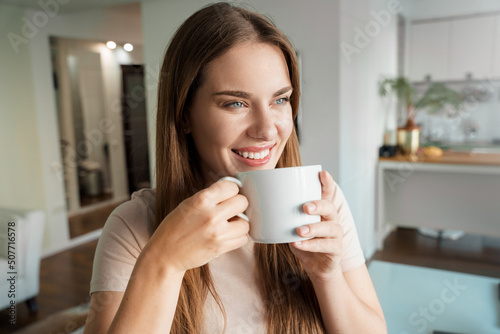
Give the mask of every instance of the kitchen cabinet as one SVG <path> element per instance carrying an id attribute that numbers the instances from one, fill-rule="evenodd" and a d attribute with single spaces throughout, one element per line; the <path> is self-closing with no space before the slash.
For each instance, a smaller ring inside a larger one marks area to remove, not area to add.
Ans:
<path id="1" fill-rule="evenodd" d="M 500 15 L 493 15 L 462 18 L 442 19 L 435 21 L 418 22 L 410 24 L 409 45 L 409 77 L 411 81 L 423 81 L 428 74 L 433 81 L 454 80 L 464 80 L 470 73 L 474 79 L 490 78 L 495 74 L 496 78 L 500 76 Z"/>
<path id="2" fill-rule="evenodd" d="M 448 70 L 449 50 L 447 41 L 449 40 L 450 22 L 431 22 L 433 23 L 418 24 L 412 25 L 410 47 L 410 74 L 409 76 L 411 81 L 423 81 L 427 75 L 431 75 L 433 80 L 446 80 L 448 75 Z"/>
<path id="3" fill-rule="evenodd" d="M 481 17 L 456 20 L 450 21 L 450 62 L 448 79 L 455 80 L 462 80 L 466 78 L 468 73 L 472 74 L 474 79 L 483 79 L 491 76 L 492 72 L 495 25 L 496 21 L 496 16 Z"/>

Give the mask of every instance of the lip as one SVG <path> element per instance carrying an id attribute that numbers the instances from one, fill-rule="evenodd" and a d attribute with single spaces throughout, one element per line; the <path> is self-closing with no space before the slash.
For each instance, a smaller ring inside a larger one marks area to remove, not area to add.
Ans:
<path id="1" fill-rule="evenodd" d="M 265 158 L 261 159 L 248 159 L 241 156 L 236 152 L 232 151 L 233 154 L 241 161 L 247 165 L 253 167 L 261 166 L 266 164 L 270 161 L 274 144 L 273 145 L 269 145 L 261 147 L 247 147 L 238 149 L 238 151 L 253 152 L 259 152 L 263 150 L 268 149 L 271 151 L 269 153 Z"/>

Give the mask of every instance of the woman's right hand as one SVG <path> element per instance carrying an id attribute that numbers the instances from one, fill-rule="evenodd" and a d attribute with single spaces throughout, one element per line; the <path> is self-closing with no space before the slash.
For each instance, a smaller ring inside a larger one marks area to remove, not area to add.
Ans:
<path id="1" fill-rule="evenodd" d="M 249 223 L 235 215 L 244 211 L 248 205 L 247 198 L 240 194 L 238 186 L 233 182 L 222 180 L 216 182 L 180 203 L 171 213 L 166 216 L 155 232 L 143 251 L 147 248 L 161 261 L 165 261 L 175 269 L 181 272 L 203 265 L 222 254 L 238 248 L 247 243 L 248 239 Z"/>
<path id="2" fill-rule="evenodd" d="M 85 333 L 159 332 L 169 332 L 176 309 L 179 292 L 186 270 L 201 266 L 216 257 L 246 244 L 248 240 L 249 223 L 235 215 L 244 211 L 249 204 L 245 196 L 239 194 L 238 186 L 230 181 L 222 180 L 186 199 L 164 218 L 142 251 L 135 265 L 125 292 L 103 291 L 93 293 L 91 300 L 92 320 L 87 320 Z"/>

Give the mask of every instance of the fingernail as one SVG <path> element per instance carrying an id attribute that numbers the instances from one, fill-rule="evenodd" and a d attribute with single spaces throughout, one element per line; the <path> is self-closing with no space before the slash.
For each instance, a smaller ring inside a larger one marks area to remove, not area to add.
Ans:
<path id="1" fill-rule="evenodd" d="M 308 203 L 307 202 L 306 207 L 309 212 L 314 212 L 316 209 L 316 205 L 313 203 Z"/>
<path id="2" fill-rule="evenodd" d="M 308 231 L 310 230 L 308 226 L 303 226 L 299 227 L 299 229 L 301 235 L 305 235 L 310 232 Z"/>

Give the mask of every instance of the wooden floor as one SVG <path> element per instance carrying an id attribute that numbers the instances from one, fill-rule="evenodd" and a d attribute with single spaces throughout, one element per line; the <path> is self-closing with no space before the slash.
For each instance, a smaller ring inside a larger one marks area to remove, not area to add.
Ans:
<path id="1" fill-rule="evenodd" d="M 397 229 L 388 236 L 382 251 L 376 252 L 373 259 L 427 267 L 438 268 L 500 278 L 500 239 L 471 235 L 467 235 L 461 239 L 455 241 L 447 240 L 439 240 L 423 236 L 411 229 Z M 93 241 L 88 243 L 60 253 L 42 260 L 41 267 L 40 293 L 38 297 L 39 310 L 37 314 L 30 315 L 25 304 L 17 305 L 17 327 L 8 324 L 8 314 L 6 310 L 0 311 L 0 334 L 11 333 L 14 329 L 21 328 L 25 326 L 59 311 L 88 302 L 89 285 L 94 254 L 97 241 Z"/>
<path id="2" fill-rule="evenodd" d="M 40 292 L 37 298 L 38 310 L 37 314 L 30 314 L 25 304 L 18 304 L 16 309 L 17 321 L 16 327 L 9 325 L 7 310 L 0 311 L 0 334 L 10 333 L 14 330 L 22 328 L 39 320 L 44 319 L 53 314 L 71 307 L 87 303 L 89 299 L 89 286 L 93 261 L 97 240 L 85 244 L 43 259 L 40 266 Z M 102 206 L 90 212 L 69 217 L 70 238 L 74 238 L 99 229 L 103 227 L 109 214 L 120 204 L 115 203 Z"/>
<path id="3" fill-rule="evenodd" d="M 40 277 L 40 292 L 37 298 L 38 306 L 38 312 L 35 314 L 29 314 L 27 306 L 23 303 L 18 305 L 16 310 L 17 322 L 16 326 L 9 325 L 8 312 L 4 310 L 0 312 L 0 334 L 6 334 L 37 321 L 45 318 L 50 315 L 68 308 L 89 302 L 89 286 L 95 249 L 97 245 L 97 240 L 85 244 L 41 260 Z"/>

